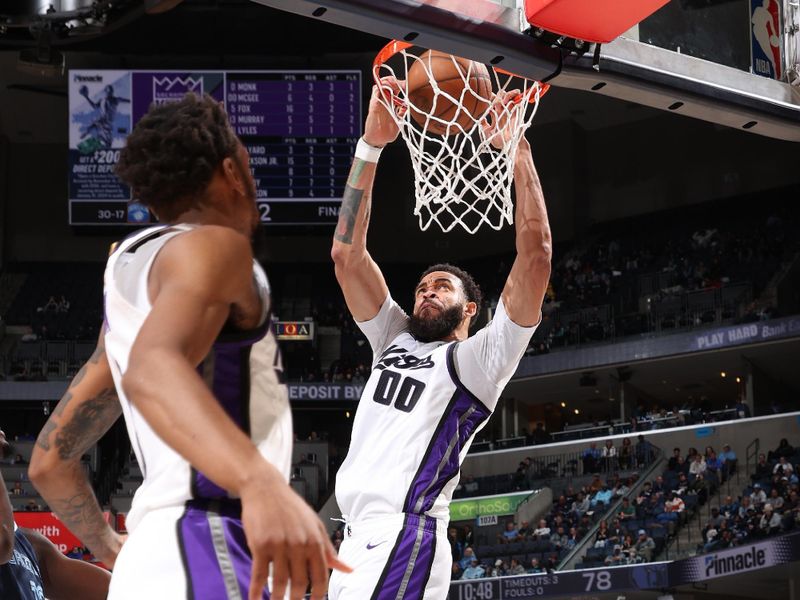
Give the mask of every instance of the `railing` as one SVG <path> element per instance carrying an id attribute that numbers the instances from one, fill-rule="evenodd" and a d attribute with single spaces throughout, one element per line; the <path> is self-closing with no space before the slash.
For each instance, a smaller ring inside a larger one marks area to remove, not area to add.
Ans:
<path id="1" fill-rule="evenodd" d="M 574 547 L 559 563 L 556 570 L 563 570 L 569 568 L 573 568 L 577 561 L 585 555 L 595 536 L 602 520 L 606 520 L 619 513 L 624 497 L 630 501 L 634 499 L 637 492 L 643 487 L 645 482 L 650 481 L 654 472 L 664 465 L 666 461 L 662 449 L 651 445 L 651 447 L 655 452 L 645 471 L 641 472 L 637 481 L 625 495 L 617 498 L 611 502 L 602 517 L 596 520 L 581 542 Z"/>

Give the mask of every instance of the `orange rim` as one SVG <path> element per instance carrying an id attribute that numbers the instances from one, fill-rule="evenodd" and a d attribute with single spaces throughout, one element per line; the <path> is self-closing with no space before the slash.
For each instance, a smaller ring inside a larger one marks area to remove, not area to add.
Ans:
<path id="1" fill-rule="evenodd" d="M 396 40 L 392 40 L 381 49 L 373 61 L 373 77 L 375 81 L 382 93 L 384 89 L 380 82 L 379 71 L 380 67 L 395 55 L 415 45 L 408 42 Z M 532 81 L 539 86 L 538 99 L 543 96 L 550 90 L 550 84 L 544 83 L 524 77 L 498 67 L 492 67 L 496 72 L 528 81 Z M 403 104 L 392 93 L 390 98 L 394 104 Z M 537 98 L 537 94 L 532 94 L 528 101 L 535 104 Z"/>

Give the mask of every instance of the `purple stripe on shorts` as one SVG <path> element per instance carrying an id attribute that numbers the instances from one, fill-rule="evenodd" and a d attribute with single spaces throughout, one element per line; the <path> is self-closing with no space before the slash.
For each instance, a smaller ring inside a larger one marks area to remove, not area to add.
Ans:
<path id="1" fill-rule="evenodd" d="M 247 598 L 253 564 L 244 534 L 238 505 L 222 506 L 219 511 L 204 510 L 205 506 L 217 506 L 216 501 L 210 504 L 201 502 L 187 507 L 186 512 L 180 521 L 178 529 L 188 578 L 189 600 L 224 600 L 229 598 L 218 554 L 221 551 L 225 553 L 228 562 L 233 568 L 240 597 Z M 221 520 L 223 537 L 215 539 L 208 517 Z M 270 596 L 269 591 L 265 588 L 261 596 L 262 600 L 269 600 Z"/>
<path id="2" fill-rule="evenodd" d="M 436 542 L 436 519 L 422 515 L 408 514 L 403 529 L 393 549 L 383 573 L 370 600 L 422 600 L 434 558 Z"/>
<path id="3" fill-rule="evenodd" d="M 226 590 L 213 545 L 207 511 L 187 507 L 186 511 L 179 522 L 178 531 L 183 552 L 187 581 L 189 592 L 187 596 L 189 600 L 217 600 L 227 598 Z"/>

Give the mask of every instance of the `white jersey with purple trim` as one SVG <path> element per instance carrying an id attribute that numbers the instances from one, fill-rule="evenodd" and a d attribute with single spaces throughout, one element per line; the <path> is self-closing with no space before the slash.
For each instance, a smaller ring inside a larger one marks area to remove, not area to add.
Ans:
<path id="1" fill-rule="evenodd" d="M 128 401 L 119 382 L 127 369 L 131 348 L 151 308 L 147 285 L 150 269 L 158 253 L 169 240 L 191 229 L 190 224 L 148 228 L 124 240 L 110 255 L 104 275 L 105 313 L 105 347 L 133 449 L 145 479 L 135 494 L 127 520 L 128 531 L 133 532 L 145 514 L 155 509 L 182 506 L 191 498 L 227 500 L 228 494 L 194 468 L 182 457 L 161 440 L 134 405 Z M 269 285 L 263 269 L 254 261 L 253 276 L 262 298 L 263 310 L 260 328 L 250 331 L 235 330 L 226 325 L 215 341 L 208 356 L 197 369 L 227 413 L 241 429 L 247 433 L 263 455 L 289 480 L 293 437 L 291 415 L 286 387 L 281 380 L 282 368 L 279 351 L 269 316 Z"/>
<path id="2" fill-rule="evenodd" d="M 374 353 L 372 372 L 364 388 L 354 422 L 349 452 L 337 475 L 336 496 L 340 509 L 349 521 L 358 521 L 389 514 L 405 513 L 424 514 L 441 519 L 449 519 L 449 503 L 459 478 L 459 469 L 476 433 L 486 424 L 506 384 L 513 374 L 536 327 L 521 327 L 509 319 L 501 300 L 490 323 L 464 342 L 418 342 L 408 331 L 409 317 L 388 295 L 375 318 L 357 324 L 368 338 Z"/>

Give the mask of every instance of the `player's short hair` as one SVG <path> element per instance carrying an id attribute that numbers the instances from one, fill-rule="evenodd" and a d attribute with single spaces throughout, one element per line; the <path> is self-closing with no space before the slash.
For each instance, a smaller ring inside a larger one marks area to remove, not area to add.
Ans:
<path id="1" fill-rule="evenodd" d="M 441 271 L 449 273 L 459 278 L 462 284 L 467 300 L 476 304 L 476 315 L 480 313 L 482 301 L 482 294 L 481 289 L 470 274 L 458 267 L 447 263 L 440 263 L 431 266 L 424 271 L 419 278 L 419 281 L 432 272 Z"/>
<path id="2" fill-rule="evenodd" d="M 151 108 L 137 124 L 127 138 L 126 147 L 122 149 L 116 171 L 119 178 L 132 188 L 134 197 L 151 208 L 163 220 L 173 220 L 185 211 L 198 206 L 205 200 L 203 193 L 212 179 L 214 172 L 225 158 L 235 157 L 240 142 L 229 124 L 228 118 L 220 103 L 207 94 L 199 96 L 189 92 L 181 101 Z"/>

